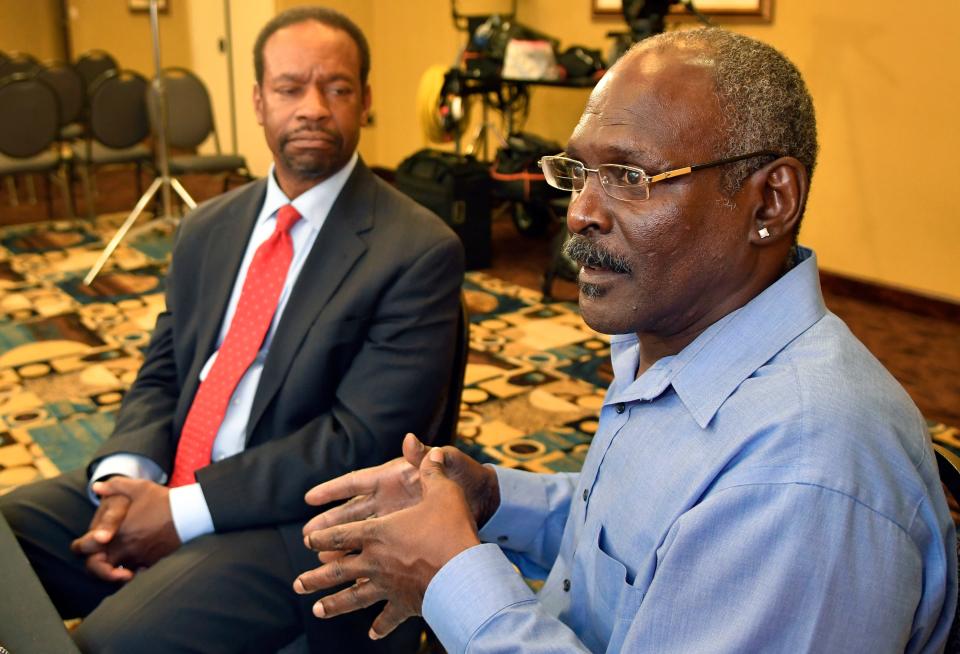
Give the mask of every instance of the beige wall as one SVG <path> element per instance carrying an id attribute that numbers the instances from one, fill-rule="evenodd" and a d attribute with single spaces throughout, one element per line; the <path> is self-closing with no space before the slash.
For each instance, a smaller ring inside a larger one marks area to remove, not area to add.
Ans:
<path id="1" fill-rule="evenodd" d="M 0 50 L 7 52 L 19 51 L 29 53 L 42 61 L 47 60 L 64 58 L 61 31 L 59 23 L 59 0 L 0 0 Z"/>
<path id="2" fill-rule="evenodd" d="M 811 88 L 818 111 L 822 151 L 801 240 L 817 249 L 824 269 L 960 302 L 960 209 L 953 193 L 956 152 L 960 152 L 960 125 L 955 117 L 960 91 L 960 3 L 938 3 L 936 13 L 906 10 L 896 0 L 845 0 L 835 3 L 777 0 L 773 24 L 732 24 L 732 28 L 767 41 L 786 52 L 800 67 Z M 392 166 L 426 144 L 416 119 L 416 95 L 421 73 L 432 64 L 452 65 L 465 37 L 451 26 L 449 0 L 332 0 L 329 4 L 353 17 L 371 40 L 375 125 L 364 131 L 360 151 L 371 164 Z M 70 0 L 75 53 L 98 46 L 114 53 L 125 66 L 153 73 L 147 15 L 129 13 L 121 0 Z M 251 108 L 252 69 L 250 52 L 258 29 L 277 11 L 301 3 L 296 0 L 233 0 L 234 40 L 239 142 L 255 173 L 263 174 L 271 161 Z M 222 69 L 216 54 L 210 53 L 218 27 L 206 27 L 204 17 L 219 0 L 172 0 L 170 13 L 161 17 L 164 63 Z M 608 50 L 606 31 L 622 27 L 618 21 L 592 19 L 589 0 L 519 0 L 519 20 L 559 38 L 563 47 L 576 43 Z M 527 130 L 564 142 L 586 99 L 586 91 L 534 88 Z M 17 36 L 36 29 L 27 43 L 41 43 L 50 31 L 38 17 L 48 1 L 0 0 L 5 20 L 0 25 L 0 39 L 14 32 L 4 27 L 17 22 Z M 507 0 L 458 0 L 464 13 L 481 13 L 508 6 Z M 224 117 L 223 89 L 215 92 L 221 136 L 228 145 L 229 126 Z"/>
<path id="3" fill-rule="evenodd" d="M 777 0 L 776 23 L 741 30 L 776 45 L 795 60 L 807 78 L 817 107 L 822 150 L 802 239 L 817 249 L 822 267 L 860 278 L 895 285 L 960 302 L 960 204 L 953 193 L 956 183 L 955 153 L 960 150 L 957 110 L 960 99 L 960 3 L 937 3 L 935 12 L 907 8 L 893 0 L 851 0 L 809 3 L 798 0 Z"/>
<path id="4" fill-rule="evenodd" d="M 149 12 L 130 12 L 126 0 L 69 0 L 69 22 L 74 56 L 78 56 L 91 49 L 102 49 L 112 54 L 122 68 L 134 70 L 150 78 L 155 74 Z M 216 0 L 170 0 L 168 12 L 160 14 L 159 21 L 162 66 L 191 66 L 191 50 L 188 2 L 212 2 Z"/>
<path id="5" fill-rule="evenodd" d="M 960 129 L 956 115 L 960 94 L 960 3 L 938 3 L 936 13 L 906 10 L 896 0 L 845 0 L 836 3 L 777 0 L 773 24 L 734 24 L 729 27 L 776 45 L 797 63 L 809 83 L 818 112 L 822 151 L 801 240 L 817 249 L 822 268 L 960 302 L 960 203 L 953 194 Z M 377 164 L 393 165 L 424 144 L 415 116 L 416 87 L 421 73 L 429 64 L 451 62 L 464 38 L 450 24 L 448 3 L 443 0 L 373 1 L 374 88 L 378 111 Z M 562 47 L 579 43 L 607 51 L 606 31 L 621 28 L 617 21 L 591 19 L 588 0 L 519 0 L 518 20 L 561 39 Z M 534 88 L 528 130 L 563 142 L 574 125 L 587 95 L 582 91 Z"/>

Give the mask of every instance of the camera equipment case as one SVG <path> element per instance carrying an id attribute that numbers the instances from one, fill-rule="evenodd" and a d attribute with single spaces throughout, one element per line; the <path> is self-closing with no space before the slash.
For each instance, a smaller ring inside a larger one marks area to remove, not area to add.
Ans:
<path id="1" fill-rule="evenodd" d="M 467 270 L 488 267 L 491 261 L 491 219 L 490 176 L 487 167 L 472 157 L 430 149 L 423 149 L 408 157 L 400 163 L 396 175 L 396 187 L 422 205 L 439 215 L 460 237 L 465 249 Z"/>

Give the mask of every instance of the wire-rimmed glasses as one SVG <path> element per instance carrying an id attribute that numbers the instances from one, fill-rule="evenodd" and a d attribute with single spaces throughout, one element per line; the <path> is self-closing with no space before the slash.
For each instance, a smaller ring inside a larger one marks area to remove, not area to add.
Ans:
<path id="1" fill-rule="evenodd" d="M 580 192 L 584 187 L 587 173 L 596 173 L 603 189 L 612 198 L 628 201 L 644 201 L 649 199 L 650 186 L 655 183 L 676 177 L 690 174 L 695 171 L 740 161 L 759 156 L 780 157 L 781 155 L 771 151 L 758 151 L 756 152 L 678 168 L 652 175 L 637 167 L 619 164 L 602 164 L 594 169 L 588 168 L 580 161 L 566 157 L 564 152 L 559 155 L 542 157 L 538 162 L 548 184 L 560 190 Z"/>

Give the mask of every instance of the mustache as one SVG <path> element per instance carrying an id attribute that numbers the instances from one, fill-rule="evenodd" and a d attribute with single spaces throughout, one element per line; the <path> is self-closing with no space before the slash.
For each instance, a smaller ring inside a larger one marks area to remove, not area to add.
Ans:
<path id="1" fill-rule="evenodd" d="M 307 124 L 283 135 L 283 142 L 284 144 L 304 134 L 308 134 L 312 135 L 321 134 L 332 140 L 339 142 L 342 138 L 339 132 L 319 125 L 311 125 Z"/>
<path id="2" fill-rule="evenodd" d="M 564 254 L 581 265 L 592 268 L 604 268 L 616 273 L 625 274 L 632 274 L 632 269 L 624 256 L 614 254 L 597 243 L 580 234 L 573 234 L 564 245 Z"/>

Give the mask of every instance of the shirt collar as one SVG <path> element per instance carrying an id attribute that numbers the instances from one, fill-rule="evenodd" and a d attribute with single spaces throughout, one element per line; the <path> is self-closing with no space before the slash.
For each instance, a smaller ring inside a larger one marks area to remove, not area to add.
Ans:
<path id="1" fill-rule="evenodd" d="M 678 354 L 659 360 L 638 379 L 633 379 L 639 360 L 639 343 L 635 334 L 611 337 L 611 352 L 615 376 L 607 402 L 653 399 L 671 385 L 696 422 L 704 429 L 722 405 L 741 383 L 772 358 L 794 339 L 823 317 L 827 312 L 821 293 L 815 253 L 808 249 L 798 247 L 798 264 L 744 306 L 715 322 Z"/>
<path id="2" fill-rule="evenodd" d="M 288 204 L 292 204 L 304 219 L 317 229 L 322 226 L 335 201 L 355 167 L 359 157 L 355 151 L 352 156 L 340 170 L 291 201 L 280 188 L 275 177 L 275 165 L 271 165 L 267 180 L 267 188 L 263 208 L 260 215 L 260 222 L 275 217 L 278 210 Z"/>

